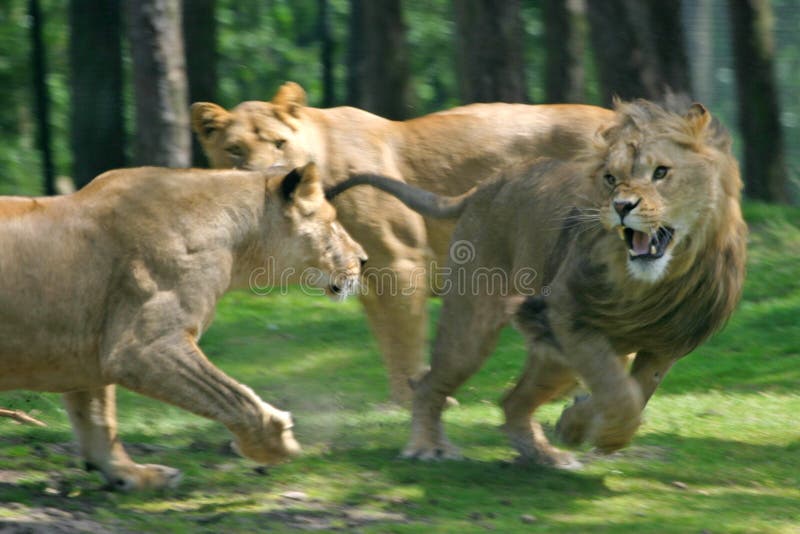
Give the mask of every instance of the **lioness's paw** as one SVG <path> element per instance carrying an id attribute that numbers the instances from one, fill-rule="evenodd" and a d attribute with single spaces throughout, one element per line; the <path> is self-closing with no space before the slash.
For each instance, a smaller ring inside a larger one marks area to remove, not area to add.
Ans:
<path id="1" fill-rule="evenodd" d="M 290 413 L 277 410 L 265 404 L 268 410 L 264 418 L 262 428 L 249 429 L 244 432 L 237 433 L 236 439 L 231 444 L 232 448 L 237 454 L 263 464 L 272 464 L 281 462 L 299 454 L 301 449 L 292 432 L 293 422 Z"/>
<path id="2" fill-rule="evenodd" d="M 115 467 L 113 472 L 104 474 L 107 483 L 106 488 L 110 490 L 130 492 L 130 491 L 174 488 L 179 484 L 182 478 L 182 474 L 178 469 L 156 464 L 129 464 Z"/>

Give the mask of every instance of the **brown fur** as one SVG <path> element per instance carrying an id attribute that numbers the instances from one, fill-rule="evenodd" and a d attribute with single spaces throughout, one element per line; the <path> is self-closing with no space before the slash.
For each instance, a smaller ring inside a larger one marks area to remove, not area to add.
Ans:
<path id="1" fill-rule="evenodd" d="M 314 160 L 320 167 L 327 188 L 337 184 L 353 173 L 377 173 L 439 194 L 460 195 L 497 168 L 539 156 L 570 158 L 590 145 L 596 130 L 613 116 L 611 110 L 581 105 L 474 104 L 402 122 L 391 121 L 351 107 L 318 109 L 307 106 L 304 90 L 293 82 L 284 84 L 270 102 L 245 102 L 228 111 L 212 103 L 197 103 L 192 106 L 193 127 L 213 167 L 265 168 L 278 162 L 292 167 Z M 361 300 L 389 371 L 392 400 L 403 403 L 410 399 L 409 379 L 421 372 L 427 327 L 426 301 L 432 280 L 430 267 L 445 261 L 453 225 L 448 221 L 425 219 L 402 206 L 396 199 L 372 189 L 362 188 L 336 198 L 336 205 L 343 225 L 371 256 Z M 385 287 L 383 273 L 391 273 L 395 290 Z"/>
<path id="2" fill-rule="evenodd" d="M 317 171 L 311 164 L 304 171 L 262 172 L 183 170 L 144 168 L 109 171 L 72 195 L 38 199 L 0 198 L 0 390 L 21 389 L 61 392 L 87 466 L 99 469 L 113 488 L 130 490 L 174 485 L 179 479 L 178 471 L 164 466 L 136 464 L 128 457 L 117 436 L 114 389 L 117 384 L 223 423 L 234 435 L 240 453 L 259 462 L 276 462 L 298 451 L 290 415 L 265 403 L 252 390 L 230 378 L 210 363 L 195 342 L 212 320 L 217 300 L 231 287 L 248 287 L 255 272 L 267 271 L 262 278 L 278 280 L 282 270 L 315 267 L 323 273 L 321 288 L 347 287 L 357 280 L 364 253 L 335 220 L 335 209 L 325 201 Z"/>
<path id="3" fill-rule="evenodd" d="M 528 366 L 516 386 L 503 400 L 507 434 L 523 456 L 544 464 L 569 467 L 577 464 L 571 456 L 552 447 L 531 415 L 538 406 L 573 386 L 577 376 L 587 384 L 593 395 L 564 411 L 557 427 L 561 436 L 568 444 L 590 440 L 603 451 L 625 446 L 638 426 L 642 409 L 674 361 L 688 353 L 724 324 L 739 300 L 744 277 L 746 230 L 739 208 L 741 182 L 728 137 L 700 105 L 681 115 L 644 101 L 617 104 L 615 121 L 597 136 L 595 145 L 571 163 L 545 159 L 501 174 L 460 199 L 433 198 L 387 178 L 360 175 L 337 187 L 336 192 L 364 182 L 394 193 L 410 207 L 441 216 L 459 215 L 453 243 L 470 243 L 475 251 L 467 262 L 451 257 L 452 279 L 469 279 L 486 266 L 499 269 L 511 280 L 530 267 L 539 275 L 529 287 L 518 287 L 507 295 L 467 287 L 445 295 L 430 371 L 415 390 L 412 438 L 404 454 L 424 458 L 458 455 L 443 434 L 440 417 L 443 400 L 476 370 L 491 351 L 501 327 L 508 322 L 507 304 L 535 291 L 517 310 L 517 324 L 531 342 Z M 652 236 L 662 227 L 674 232 L 662 256 L 629 259 L 628 248 L 633 246 L 617 236 L 620 226 Z M 624 200 L 636 206 L 623 217 L 613 205 Z M 626 354 L 637 352 L 629 375 Z"/>

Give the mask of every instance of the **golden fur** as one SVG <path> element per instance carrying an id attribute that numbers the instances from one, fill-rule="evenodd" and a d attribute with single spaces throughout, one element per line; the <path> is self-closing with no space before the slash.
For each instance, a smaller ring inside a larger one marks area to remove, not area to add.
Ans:
<path id="1" fill-rule="evenodd" d="M 437 198 L 390 179 L 371 175 L 356 176 L 328 192 L 329 198 L 354 185 L 368 183 L 395 194 L 409 206 L 433 216 L 459 216 L 453 239 L 450 292 L 445 295 L 429 372 L 415 389 L 412 434 L 405 455 L 426 458 L 459 455 L 445 438 L 440 419 L 444 399 L 480 367 L 493 348 L 499 331 L 516 307 L 517 324 L 530 341 L 529 360 L 516 386 L 503 399 L 507 435 L 522 456 L 544 464 L 568 467 L 577 465 L 572 456 L 551 446 L 531 414 L 541 404 L 573 387 L 577 376 L 590 388 L 591 396 L 566 409 L 558 423 L 558 434 L 570 445 L 589 440 L 601 450 L 614 450 L 628 443 L 639 424 L 642 409 L 674 361 L 687 354 L 725 323 L 740 297 L 745 267 L 746 227 L 740 213 L 739 198 L 742 185 L 728 137 L 699 104 L 680 114 L 644 101 L 617 104 L 615 121 L 598 135 L 594 146 L 571 163 L 547 159 L 503 173 L 460 198 Z M 502 273 L 509 287 L 481 285 L 477 276 L 488 268 Z M 468 255 L 456 256 L 456 245 L 473 247 Z M 637 353 L 629 374 L 626 367 L 628 353 Z"/>
<path id="2" fill-rule="evenodd" d="M 228 111 L 212 103 L 195 103 L 192 107 L 192 125 L 213 167 L 263 168 L 279 163 L 292 167 L 315 161 L 320 167 L 326 187 L 342 181 L 352 173 L 378 173 L 439 194 L 460 195 L 497 168 L 537 156 L 569 158 L 587 147 L 599 126 L 611 118 L 613 112 L 599 107 L 575 105 L 474 104 L 402 122 L 391 121 L 351 107 L 318 109 L 307 106 L 305 93 L 299 85 L 288 81 L 269 102 L 245 102 Z M 335 199 L 341 223 L 371 256 L 360 297 L 389 371 L 392 400 L 403 403 L 410 399 L 409 378 L 418 374 L 422 368 L 427 325 L 426 299 L 431 287 L 431 266 L 446 259 L 448 245 L 453 226 L 451 222 L 423 219 L 389 196 L 372 189 L 359 189 Z"/>
<path id="3" fill-rule="evenodd" d="M 128 456 L 117 437 L 114 388 L 117 384 L 223 423 L 235 436 L 235 444 L 243 455 L 260 462 L 274 462 L 297 452 L 290 415 L 265 403 L 249 388 L 230 378 L 210 363 L 195 343 L 212 319 L 217 300 L 231 287 L 247 287 L 254 273 L 266 270 L 262 279 L 277 278 L 283 270 L 313 267 L 323 273 L 319 284 L 329 292 L 351 287 L 357 280 L 364 253 L 335 220 L 335 209 L 325 201 L 317 172 L 311 164 L 304 171 L 264 172 L 188 170 L 145 168 L 109 171 L 73 195 L 45 198 L 0 197 L 0 390 L 21 389 L 62 392 L 86 465 L 100 470 L 112 488 L 127 490 L 175 485 L 179 479 L 179 471 L 164 466 L 135 464 Z"/>

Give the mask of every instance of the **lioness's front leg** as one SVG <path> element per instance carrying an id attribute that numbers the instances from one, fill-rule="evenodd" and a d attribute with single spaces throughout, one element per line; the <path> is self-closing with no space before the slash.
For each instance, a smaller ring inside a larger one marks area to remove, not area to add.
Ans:
<path id="1" fill-rule="evenodd" d="M 635 357 L 631 371 L 631 378 L 638 384 L 643 398 L 642 410 L 649 400 L 675 361 L 674 357 L 646 352 L 640 352 Z M 557 424 L 557 432 L 564 442 L 571 445 L 577 445 L 584 441 L 591 421 L 594 417 L 598 409 L 594 402 L 594 398 L 590 395 L 575 402 L 563 411 Z"/>
<path id="2" fill-rule="evenodd" d="M 64 402 L 77 438 L 80 451 L 86 463 L 87 469 L 98 469 L 103 475 L 110 489 L 126 490 L 159 488 L 176 486 L 182 477 L 179 470 L 155 464 L 136 464 L 128 456 L 117 435 L 117 428 L 115 402 L 115 386 L 111 385 L 105 387 L 84 391 L 67 393 L 63 395 Z"/>
<path id="3" fill-rule="evenodd" d="M 199 415 L 221 422 L 235 435 L 235 447 L 244 456 L 261 463 L 275 463 L 299 452 L 299 447 L 291 431 L 292 423 L 290 414 L 276 409 L 262 400 L 249 388 L 235 381 L 211 364 L 196 344 L 192 336 L 185 332 L 175 332 L 157 338 L 143 345 L 134 341 L 117 345 L 102 361 L 102 371 L 109 380 L 137 392 L 175 405 Z"/>

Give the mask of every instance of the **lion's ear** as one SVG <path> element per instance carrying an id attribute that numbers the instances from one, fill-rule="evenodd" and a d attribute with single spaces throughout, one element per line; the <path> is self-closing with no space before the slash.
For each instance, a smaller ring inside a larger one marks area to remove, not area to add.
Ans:
<path id="1" fill-rule="evenodd" d="M 279 112 L 297 118 L 299 115 L 300 108 L 306 105 L 307 101 L 306 93 L 300 85 L 294 82 L 289 81 L 284 83 L 278 90 L 272 100 L 272 103 Z"/>
<path id="2" fill-rule="evenodd" d="M 697 134 L 703 132 L 711 121 L 711 115 L 703 105 L 699 103 L 693 103 L 689 108 L 688 112 L 686 113 L 685 118 L 693 131 Z"/>
<path id="3" fill-rule="evenodd" d="M 308 210 L 312 210 L 316 206 L 324 200 L 324 192 L 322 182 L 318 168 L 314 163 L 308 163 L 303 167 L 295 168 L 284 177 L 279 187 L 283 201 L 295 203 Z"/>
<path id="4" fill-rule="evenodd" d="M 206 139 L 213 133 L 218 130 L 225 128 L 230 120 L 230 113 L 219 105 L 208 102 L 197 102 L 191 105 L 191 119 L 193 131 L 202 139 Z"/>

